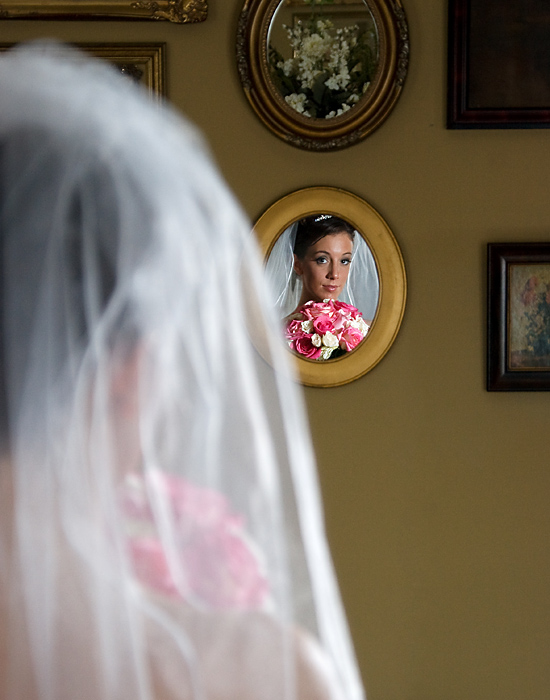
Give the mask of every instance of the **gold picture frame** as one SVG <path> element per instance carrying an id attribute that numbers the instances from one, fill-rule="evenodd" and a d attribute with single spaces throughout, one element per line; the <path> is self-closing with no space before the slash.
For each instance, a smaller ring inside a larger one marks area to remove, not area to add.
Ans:
<path id="1" fill-rule="evenodd" d="M 290 105 L 275 84 L 270 63 L 270 42 L 274 19 L 280 8 L 289 7 L 292 15 L 296 9 L 309 7 L 302 1 L 289 3 L 284 0 L 245 0 L 239 19 L 237 38 L 237 59 L 239 75 L 246 98 L 259 119 L 277 136 L 293 146 L 307 150 L 328 151 L 349 147 L 359 142 L 380 126 L 394 108 L 403 88 L 408 68 L 409 54 L 409 37 L 406 17 L 400 0 L 363 0 L 351 3 L 337 1 L 333 4 L 322 4 L 323 8 L 334 8 L 341 21 L 348 12 L 352 21 L 360 6 L 370 14 L 376 28 L 378 47 L 377 67 L 365 93 L 354 106 L 338 116 L 330 118 L 314 118 L 301 113 Z"/>
<path id="2" fill-rule="evenodd" d="M 132 20 L 163 20 L 175 23 L 194 23 L 206 20 L 208 11 L 206 0 L 71 0 L 1 0 L 0 5 L 0 19 L 35 19 L 80 20 L 123 19 Z"/>
<path id="3" fill-rule="evenodd" d="M 296 362 L 299 376 L 302 384 L 313 387 L 334 387 L 354 381 L 374 368 L 387 353 L 396 339 L 404 314 L 407 293 L 406 274 L 403 258 L 398 244 L 386 221 L 367 201 L 348 191 L 331 187 L 310 187 L 293 192 L 279 199 L 260 216 L 254 227 L 264 257 L 266 261 L 277 239 L 292 223 L 304 217 L 319 213 L 337 216 L 349 222 L 365 240 L 375 260 L 379 279 L 379 297 L 377 309 L 371 328 L 365 338 L 356 349 L 346 355 L 332 360 L 320 361 L 303 358 L 291 353 Z"/>
<path id="4" fill-rule="evenodd" d="M 73 43 L 75 47 L 94 56 L 108 61 L 119 69 L 130 78 L 143 85 L 154 100 L 161 102 L 166 95 L 166 78 L 165 43 Z M 6 51 L 15 46 L 15 43 L 0 43 L 0 51 Z"/>

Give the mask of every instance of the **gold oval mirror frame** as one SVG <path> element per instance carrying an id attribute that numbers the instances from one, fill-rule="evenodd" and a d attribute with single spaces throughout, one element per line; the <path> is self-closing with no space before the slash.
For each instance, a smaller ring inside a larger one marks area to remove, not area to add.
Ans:
<path id="1" fill-rule="evenodd" d="M 380 125 L 392 110 L 402 90 L 408 69 L 409 48 L 408 27 L 401 0 L 245 0 L 239 20 L 237 40 L 237 58 L 240 79 L 246 96 L 252 107 L 265 126 L 286 142 L 302 149 L 324 151 L 344 148 L 359 142 Z M 313 118 L 300 113 L 287 102 L 275 84 L 270 57 L 270 32 L 274 18 L 281 7 L 288 6 L 296 19 L 306 8 L 318 6 L 339 9 L 338 22 L 345 22 L 345 12 L 353 19 L 359 8 L 368 14 L 375 25 L 377 48 L 376 68 L 369 83 L 365 83 L 365 92 L 356 104 L 340 115 L 329 118 Z"/>
<path id="2" fill-rule="evenodd" d="M 389 350 L 396 338 L 403 317 L 406 300 L 406 273 L 400 249 L 389 226 L 378 212 L 364 200 L 348 191 L 331 187 L 312 187 L 293 192 L 279 199 L 260 216 L 254 229 L 266 262 L 279 236 L 293 223 L 304 217 L 321 213 L 336 216 L 349 222 L 365 240 L 375 260 L 379 281 L 379 295 L 377 309 L 371 328 L 365 338 L 356 349 L 344 356 L 322 362 L 292 355 L 296 361 L 301 382 L 306 386 L 321 387 L 332 387 L 348 383 L 362 376 L 375 367 Z"/>

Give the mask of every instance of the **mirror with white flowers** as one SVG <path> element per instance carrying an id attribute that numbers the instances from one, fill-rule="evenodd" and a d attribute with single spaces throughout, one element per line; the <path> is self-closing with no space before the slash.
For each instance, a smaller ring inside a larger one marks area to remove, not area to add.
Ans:
<path id="1" fill-rule="evenodd" d="M 386 118 L 400 95 L 407 71 L 409 47 L 407 22 L 400 0 L 245 0 L 239 23 L 237 47 L 239 72 L 245 93 L 251 105 L 264 124 L 278 136 L 297 147 L 315 150 L 329 150 L 347 147 L 364 138 Z"/>
<path id="2" fill-rule="evenodd" d="M 282 339 L 296 360 L 302 383 L 309 386 L 328 387 L 348 383 L 368 372 L 383 358 L 395 340 L 404 312 L 406 297 L 406 274 L 399 247 L 388 225 L 376 210 L 364 200 L 349 192 L 332 187 L 313 187 L 296 191 L 275 202 L 257 221 L 255 228 L 264 256 L 266 273 L 272 293 L 277 316 L 282 320 Z"/>

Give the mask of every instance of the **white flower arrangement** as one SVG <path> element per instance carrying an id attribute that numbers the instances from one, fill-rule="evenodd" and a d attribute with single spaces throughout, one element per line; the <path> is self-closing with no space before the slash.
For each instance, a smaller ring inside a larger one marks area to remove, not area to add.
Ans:
<path id="1" fill-rule="evenodd" d="M 270 44 L 269 59 L 273 80 L 288 105 L 299 113 L 309 117 L 329 119 L 343 114 L 356 105 L 368 89 L 376 67 L 376 58 L 372 49 L 373 39 L 356 24 L 336 29 L 331 19 L 323 19 L 313 14 L 308 21 L 298 20 L 293 28 L 284 25 L 293 56 L 285 60 L 280 52 Z"/>

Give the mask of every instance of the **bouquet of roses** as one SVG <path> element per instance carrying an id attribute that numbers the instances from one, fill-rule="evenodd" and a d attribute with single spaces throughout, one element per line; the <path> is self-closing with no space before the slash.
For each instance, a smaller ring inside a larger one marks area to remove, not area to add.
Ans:
<path id="1" fill-rule="evenodd" d="M 337 357 L 353 350 L 364 339 L 370 327 L 364 320 L 361 313 L 353 306 L 333 299 L 326 299 L 322 302 L 308 301 L 287 318 L 285 326 L 285 336 L 291 349 L 300 355 L 313 360 L 326 360 Z"/>

